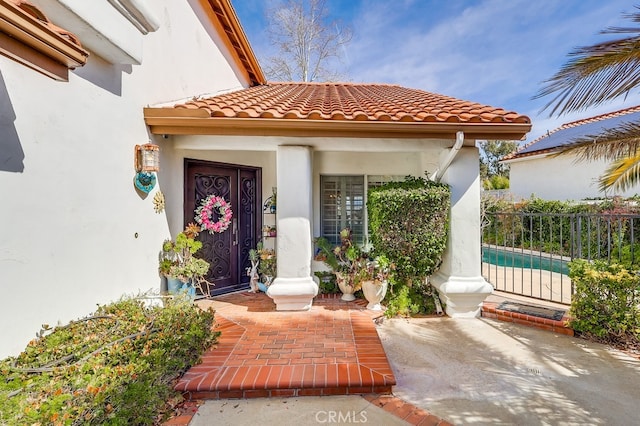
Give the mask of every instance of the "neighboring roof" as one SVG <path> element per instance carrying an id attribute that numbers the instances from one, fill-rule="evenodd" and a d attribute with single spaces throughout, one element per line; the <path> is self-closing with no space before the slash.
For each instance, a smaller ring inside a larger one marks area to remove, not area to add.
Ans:
<path id="1" fill-rule="evenodd" d="M 271 83 L 203 99 L 197 99 L 170 107 L 144 109 L 146 122 L 155 134 L 234 134 L 338 136 L 367 137 L 372 136 L 450 138 L 458 131 L 463 131 L 468 139 L 495 138 L 521 140 L 531 127 L 530 119 L 526 116 L 498 108 L 414 89 L 384 84 L 324 83 Z"/>
<path id="2" fill-rule="evenodd" d="M 230 0 L 199 0 L 205 11 L 225 42 L 236 62 L 246 73 L 247 78 L 252 86 L 266 83 L 266 79 L 237 17 Z"/>
<path id="3" fill-rule="evenodd" d="M 523 146 L 515 152 L 504 157 L 501 161 L 511 160 L 536 155 L 547 154 L 556 151 L 559 147 L 570 144 L 573 141 L 578 138 L 597 135 L 608 129 L 613 129 L 618 127 L 625 123 L 640 121 L 640 105 L 596 116 L 583 119 L 567 123 Z"/>
<path id="4" fill-rule="evenodd" d="M 69 32 L 53 24 L 40 9 L 24 0 L 0 0 L 0 53 L 37 71 L 57 80 L 67 81 L 68 69 L 82 66 L 86 63 L 89 53 L 84 49 L 76 36 Z"/>

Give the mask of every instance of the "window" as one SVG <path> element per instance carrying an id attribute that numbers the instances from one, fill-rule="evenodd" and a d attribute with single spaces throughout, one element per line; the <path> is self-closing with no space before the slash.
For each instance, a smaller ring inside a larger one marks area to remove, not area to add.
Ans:
<path id="1" fill-rule="evenodd" d="M 402 181 L 405 177 L 375 175 L 361 176 L 321 176 L 320 193 L 321 209 L 321 235 L 333 244 L 338 244 L 340 240 L 340 230 L 347 227 L 352 230 L 354 243 L 363 244 L 366 240 L 367 227 L 366 222 L 366 188 L 376 187 L 391 181 Z"/>

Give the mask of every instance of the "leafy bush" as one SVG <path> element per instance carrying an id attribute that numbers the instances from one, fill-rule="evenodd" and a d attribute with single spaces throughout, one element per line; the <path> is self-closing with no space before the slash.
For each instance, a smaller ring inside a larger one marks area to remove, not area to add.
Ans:
<path id="1" fill-rule="evenodd" d="M 609 264 L 603 261 L 590 262 L 580 259 L 569 263 L 570 271 L 569 275 L 575 286 L 575 293 L 570 310 L 571 319 L 570 326 L 575 330 L 581 333 L 615 343 L 632 340 L 640 344 L 640 277 L 618 264 Z"/>
<path id="2" fill-rule="evenodd" d="M 398 276 L 408 280 L 423 279 L 435 272 L 440 263 L 448 238 L 449 222 L 450 190 L 448 185 L 429 181 L 422 178 L 409 178 L 403 182 L 394 182 L 369 190 L 367 205 L 369 217 L 369 227 L 371 242 L 376 252 L 383 254 L 395 263 Z"/>
<path id="3" fill-rule="evenodd" d="M 404 182 L 392 182 L 376 188 L 369 188 L 367 206 L 369 217 L 369 233 L 375 253 L 386 256 L 395 266 L 396 284 L 415 288 L 408 290 L 401 290 L 389 292 L 387 297 L 388 303 L 387 315 L 392 316 L 396 311 L 403 315 L 407 312 L 416 313 L 416 304 L 418 311 L 423 312 L 432 300 L 425 295 L 429 292 L 428 288 L 422 289 L 423 284 L 428 276 L 432 275 L 439 267 L 448 239 L 449 222 L 450 190 L 448 185 L 429 181 L 423 178 L 407 177 Z"/>
<path id="4" fill-rule="evenodd" d="M 388 301 L 386 307 L 385 316 L 390 317 L 400 316 L 405 317 L 421 314 L 434 314 L 436 311 L 435 303 L 433 297 L 435 290 L 433 287 L 420 283 L 410 287 L 405 285 L 399 286 L 396 292 L 388 297 Z"/>
<path id="5" fill-rule="evenodd" d="M 616 244 L 611 251 L 611 257 L 615 262 L 620 264 L 624 266 L 625 268 L 637 271 L 640 270 L 640 244 L 636 242 L 634 244 L 626 243 L 620 245 Z"/>
<path id="6" fill-rule="evenodd" d="M 495 175 L 483 181 L 483 188 L 486 190 L 494 190 L 507 189 L 511 186 L 508 178 L 504 176 L 499 175 Z"/>
<path id="7" fill-rule="evenodd" d="M 323 271 L 318 271 L 313 274 L 318 277 L 319 283 L 319 294 L 333 294 L 341 292 L 337 286 L 335 274 L 333 272 Z"/>
<path id="8" fill-rule="evenodd" d="M 99 307 L 93 315 L 51 330 L 47 325 L 19 356 L 0 360 L 0 370 L 4 378 L 0 386 L 0 424 L 38 424 L 139 425 L 154 424 L 166 413 L 168 400 L 179 400 L 180 396 L 173 389 L 173 383 L 184 371 L 197 362 L 202 352 L 217 340 L 219 333 L 212 331 L 214 320 L 213 312 L 200 310 L 185 296 L 166 301 L 163 307 L 145 307 L 143 302 L 134 298 L 125 298 L 117 302 Z"/>

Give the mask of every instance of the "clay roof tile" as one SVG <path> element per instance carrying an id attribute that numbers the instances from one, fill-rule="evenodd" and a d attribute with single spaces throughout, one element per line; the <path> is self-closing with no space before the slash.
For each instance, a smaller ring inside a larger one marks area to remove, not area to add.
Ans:
<path id="1" fill-rule="evenodd" d="M 424 91 L 387 84 L 323 83 L 270 83 L 174 106 L 177 108 L 197 108 L 210 111 L 212 116 L 234 118 L 257 118 L 303 120 L 362 121 L 488 123 L 531 123 L 528 117 L 517 113 Z"/>

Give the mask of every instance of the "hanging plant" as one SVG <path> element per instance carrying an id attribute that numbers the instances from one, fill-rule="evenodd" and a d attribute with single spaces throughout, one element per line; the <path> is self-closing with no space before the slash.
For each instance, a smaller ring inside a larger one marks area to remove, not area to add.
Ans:
<path id="1" fill-rule="evenodd" d="M 211 234 L 216 233 L 221 233 L 227 230 L 230 225 L 233 213 L 229 204 L 224 198 L 213 195 L 210 195 L 202 201 L 200 205 L 195 211 L 195 220 L 201 226 L 201 230 L 208 230 Z M 218 220 L 214 221 L 214 213 L 217 209 L 218 215 Z"/>

